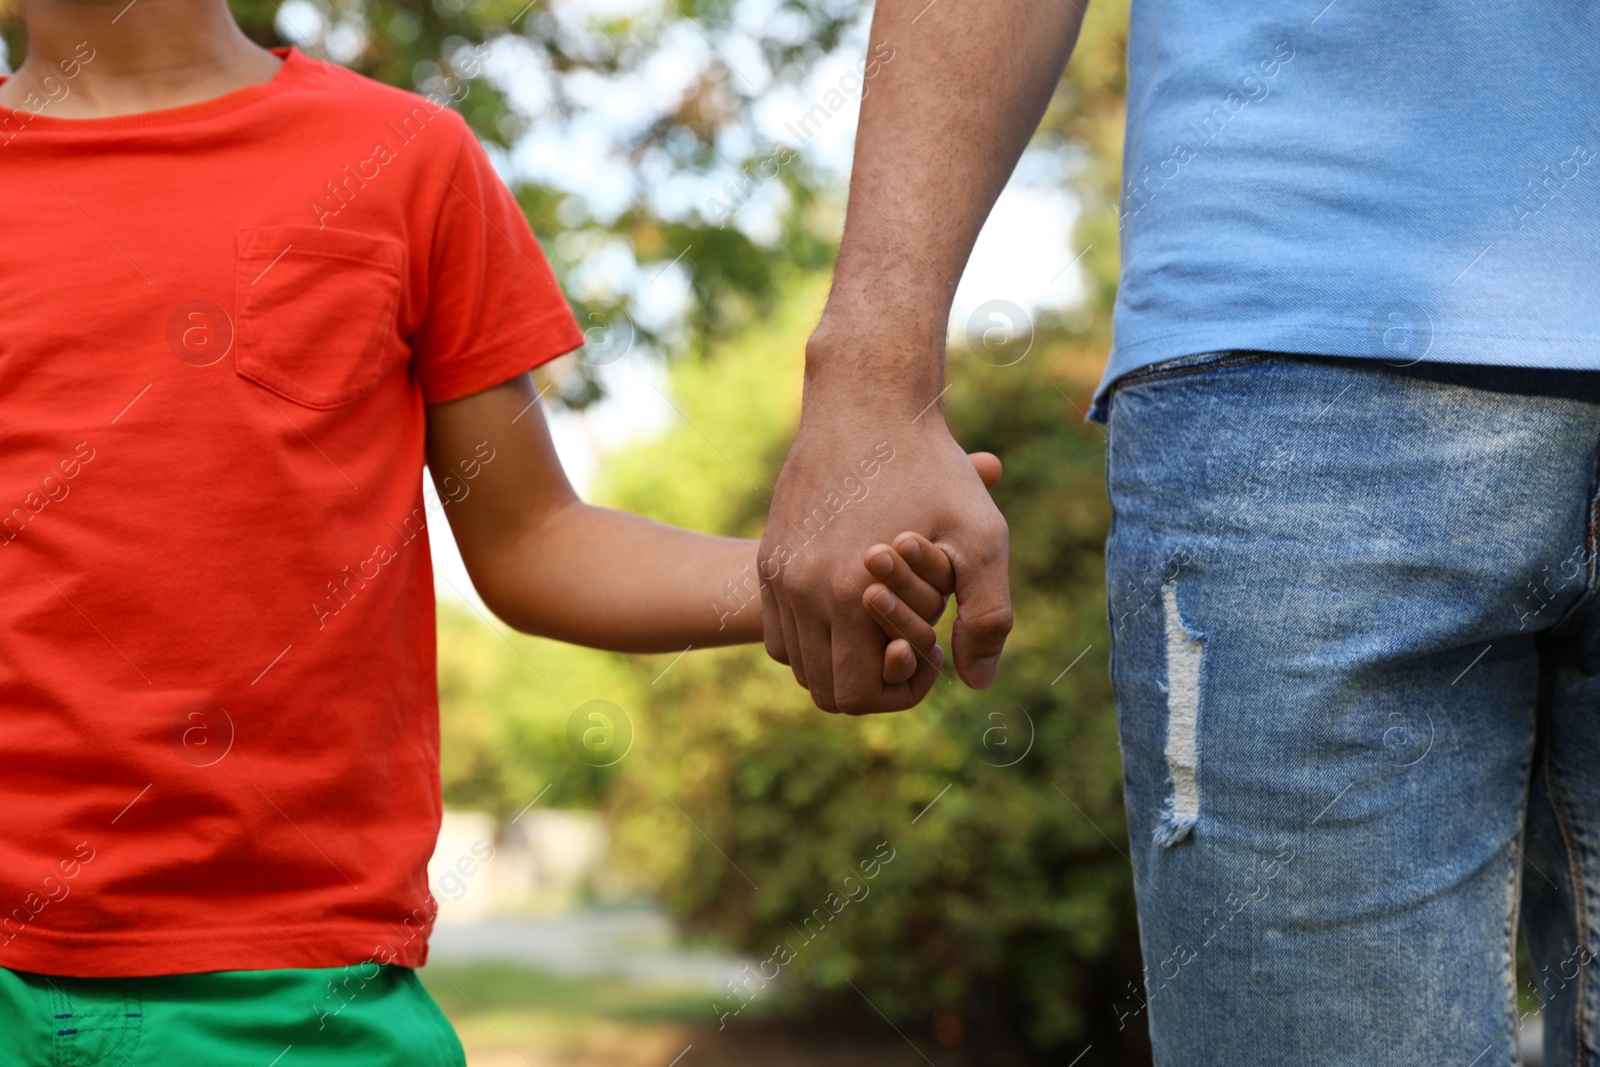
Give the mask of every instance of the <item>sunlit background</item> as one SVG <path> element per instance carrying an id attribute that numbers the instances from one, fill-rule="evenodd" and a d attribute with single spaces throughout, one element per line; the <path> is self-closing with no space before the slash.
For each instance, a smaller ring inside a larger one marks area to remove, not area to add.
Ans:
<path id="1" fill-rule="evenodd" d="M 955 296 L 949 331 L 947 419 L 963 446 L 1000 453 L 1007 472 L 995 495 L 1010 524 L 1017 623 L 996 686 L 975 694 L 949 678 L 915 712 L 856 720 L 824 715 L 758 648 L 635 658 L 573 648 L 512 633 L 482 607 L 443 520 L 430 523 L 437 586 L 445 822 L 429 874 L 441 911 L 424 980 L 459 1030 L 472 1067 L 629 1067 L 1146 1064 L 1149 1060 L 1109 676 L 1103 563 L 1105 437 L 1083 418 L 1107 351 L 1115 285 L 1128 0 L 1096 0 L 1046 118 L 989 220 Z M 231 0 L 245 32 L 450 103 L 472 124 L 539 235 L 586 332 L 587 347 L 536 374 L 567 472 L 588 498 L 708 532 L 756 536 L 798 414 L 803 345 L 823 303 L 838 240 L 861 93 L 872 91 L 863 0 Z M 0 0 L 0 71 L 26 55 L 15 0 Z M 915 34 L 876 61 L 890 64 L 918 48 Z M 1536 1026 L 1524 1031 L 1526 1063 L 1538 1063 Z M 1519 980 L 1521 1009 L 1533 1019 L 1532 981 Z M 425 477 L 430 516 L 447 515 Z"/>
<path id="2" fill-rule="evenodd" d="M 1109 680 L 1102 555 L 1106 524 L 1103 436 L 1082 418 L 1105 356 L 1117 263 L 1115 203 L 1120 163 L 1126 2 L 1100 0 L 1043 126 L 991 217 L 954 299 L 946 417 L 965 447 L 999 452 L 1007 474 L 996 495 L 1013 529 L 1012 570 L 1018 622 L 996 687 L 978 695 L 949 679 L 915 712 L 857 720 L 824 715 L 758 648 L 627 658 L 520 636 L 489 616 L 476 597 L 444 522 L 430 522 L 438 587 L 445 825 L 430 873 L 441 913 L 424 979 L 459 1029 L 473 1067 L 535 1065 L 1136 1064 L 1148 1061 Z M 247 33 L 452 102 L 473 125 L 530 219 L 577 310 L 590 345 L 537 374 L 566 469 L 588 498 L 702 530 L 755 537 L 798 414 L 803 346 L 823 302 L 839 233 L 863 79 L 869 6 L 856 0 L 406 0 L 235 0 Z M 0 25 L 12 66 L 26 44 L 14 14 Z M 428 483 L 430 515 L 446 514 Z"/>

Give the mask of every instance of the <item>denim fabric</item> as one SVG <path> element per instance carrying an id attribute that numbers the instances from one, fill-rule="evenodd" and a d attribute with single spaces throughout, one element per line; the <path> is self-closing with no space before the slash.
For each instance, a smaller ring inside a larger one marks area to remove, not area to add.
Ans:
<path id="1" fill-rule="evenodd" d="M 1147 1018 L 1159 1067 L 1320 1065 L 1485 1067 L 1517 1062 L 1515 928 L 1520 908 L 1544 1009 L 1546 1064 L 1573 1067 L 1600 1051 L 1600 630 L 1595 594 L 1600 373 L 1221 352 L 1162 362 L 1121 380 L 1109 399 L 1108 476 L 1114 519 L 1106 550 L 1113 671 L 1146 985 L 1119 1013 Z"/>

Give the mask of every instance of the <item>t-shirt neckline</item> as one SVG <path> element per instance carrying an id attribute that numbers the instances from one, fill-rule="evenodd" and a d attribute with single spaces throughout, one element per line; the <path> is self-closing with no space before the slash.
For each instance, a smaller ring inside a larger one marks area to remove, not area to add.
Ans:
<path id="1" fill-rule="evenodd" d="M 297 47 L 290 45 L 268 49 L 283 60 L 281 66 L 267 81 L 243 87 L 211 99 L 177 107 L 107 117 L 85 118 L 63 118 L 50 115 L 48 105 L 37 114 L 26 109 L 0 107 L 0 129 L 92 133 L 169 127 L 207 120 L 231 113 L 277 95 L 304 77 L 315 66 Z M 8 79 L 0 77 L 0 83 Z"/>

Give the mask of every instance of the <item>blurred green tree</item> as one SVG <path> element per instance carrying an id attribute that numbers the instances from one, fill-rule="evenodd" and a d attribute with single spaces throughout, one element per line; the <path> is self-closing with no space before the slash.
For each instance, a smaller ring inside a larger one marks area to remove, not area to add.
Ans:
<path id="1" fill-rule="evenodd" d="M 229 0 L 244 32 L 264 47 L 295 43 L 309 54 L 448 103 L 462 113 L 509 177 L 590 337 L 668 354 L 765 315 L 776 295 L 772 274 L 779 265 L 821 268 L 831 255 L 824 173 L 799 156 L 766 181 L 756 168 L 774 152 L 750 123 L 753 105 L 776 88 L 797 85 L 860 15 L 859 0 L 783 0 L 764 13 L 750 14 L 727 0 L 558 5 L 560 17 L 545 0 Z M 665 323 L 646 297 L 647 282 L 673 263 L 688 282 L 687 306 Z M 776 231 L 756 239 L 749 234 L 755 211 L 726 212 L 729 185 L 756 188 L 778 205 Z M 596 358 L 563 368 L 558 394 L 569 406 L 585 406 L 603 393 Z M 18 0 L 0 0 L 0 39 L 12 70 L 27 56 Z M 569 157 L 581 144 L 617 179 L 602 196 Z M 514 174 L 512 147 L 528 147 L 532 133 L 535 179 Z M 602 252 L 627 262 L 611 271 L 585 270 Z"/>
<path id="2" fill-rule="evenodd" d="M 626 657 L 511 633 L 458 601 L 444 598 L 438 606 L 438 653 L 441 714 L 441 781 L 445 800 L 452 808 L 491 812 L 505 823 L 538 797 L 544 806 L 597 808 L 615 776 L 599 755 L 580 760 L 566 738 L 573 711 L 592 699 L 603 698 L 623 707 L 640 707 L 642 684 Z"/>
<path id="3" fill-rule="evenodd" d="M 697 931 L 763 959 L 784 943 L 783 994 L 807 1009 L 872 1015 L 852 983 L 891 1019 L 986 1048 L 986 1062 L 1044 1061 L 1092 1042 L 1083 1064 L 1145 1062 L 1133 989 L 1138 971 L 1110 685 L 1101 552 L 1107 523 L 1101 436 L 1080 419 L 1104 357 L 1115 285 L 1128 0 L 1100 0 L 1035 143 L 1068 162 L 1061 178 L 1082 206 L 1076 236 L 1089 295 L 1079 310 L 1037 317 L 1027 358 L 1003 368 L 953 350 L 946 414 L 963 445 L 1001 454 L 1007 475 L 995 494 L 1012 527 L 1012 575 L 1018 622 L 998 684 L 982 694 L 942 683 L 922 709 L 862 720 L 824 716 L 759 649 L 690 654 L 659 678 L 668 658 L 636 661 L 490 633 L 485 622 L 447 607 L 439 620 L 446 800 L 512 815 L 549 784 L 552 804 L 602 804 L 616 830 L 620 859 Z M 798 412 L 801 350 L 821 302 L 841 214 L 841 183 L 802 150 L 769 181 L 757 169 L 778 147 L 760 134 L 755 110 L 781 89 L 793 89 L 859 25 L 864 0 L 673 0 L 629 6 L 488 0 L 232 0 L 242 26 L 263 45 L 287 42 L 396 85 L 452 98 L 504 169 L 592 338 L 609 347 L 618 336 L 645 355 L 675 355 L 672 391 L 688 423 L 616 460 L 599 494 L 606 502 L 700 529 L 755 536 Z M 638 733 L 634 753 L 613 769 L 578 761 L 564 741 L 569 713 L 596 696 L 623 706 Z M 557 378 L 563 402 L 580 407 L 602 394 L 604 358 L 582 360 Z M 561 164 L 579 152 L 601 152 L 619 181 L 604 191 L 583 167 L 566 177 Z M 27 48 L 13 5 L 0 0 L 0 35 L 13 68 Z M 662 316 L 652 284 L 672 271 L 685 279 L 682 311 Z M 608 88 L 628 99 L 633 113 L 594 130 Z M 725 1012 L 760 994 L 754 981 L 719 1002 Z M 664 65 L 689 66 L 666 92 L 656 79 Z M 750 197 L 765 198 L 774 225 L 760 226 Z M 871 892 L 847 905 L 846 874 Z M 875 877 L 863 884 L 861 862 L 878 859 Z"/>
<path id="4" fill-rule="evenodd" d="M 1108 520 L 1101 435 L 1080 419 L 1101 353 L 1080 343 L 1037 338 L 1028 358 L 1007 368 L 953 355 L 947 413 L 963 446 L 996 451 L 1007 463 L 997 497 L 1012 529 L 1012 573 L 1018 620 L 999 682 L 982 694 L 942 682 L 922 708 L 901 715 L 856 719 L 821 715 L 787 674 L 757 648 L 690 654 L 652 685 L 640 684 L 637 753 L 621 766 L 606 807 L 618 835 L 619 857 L 693 927 L 757 957 L 782 974 L 786 995 L 813 1009 L 872 1014 L 851 982 L 897 1024 L 963 1028 L 1002 1063 L 1096 1046 L 1083 1063 L 1140 1063 L 1140 1026 L 1123 1028 L 1117 1011 L 1138 1015 L 1129 983 L 1138 977 L 1116 737 L 1108 673 L 1102 551 Z M 674 403 L 687 420 L 663 439 L 609 463 L 601 495 L 610 503 L 669 521 L 755 536 L 764 515 L 769 485 L 793 430 L 804 338 L 820 307 L 823 278 L 787 282 L 792 297 L 763 327 L 674 366 Z M 777 994 L 753 978 L 715 1003 L 718 1013 Z M 860 866 L 886 851 L 895 857 L 867 883 Z M 647 682 L 666 664 L 653 660 L 636 668 Z M 895 477 L 892 459 L 878 477 Z"/>

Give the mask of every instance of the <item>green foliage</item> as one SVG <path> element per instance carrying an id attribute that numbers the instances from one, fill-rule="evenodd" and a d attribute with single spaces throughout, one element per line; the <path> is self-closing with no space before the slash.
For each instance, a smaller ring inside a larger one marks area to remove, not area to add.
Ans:
<path id="1" fill-rule="evenodd" d="M 1120 802 L 1120 775 L 1109 682 L 1101 552 L 1108 516 L 1103 484 L 1104 441 L 1067 402 L 1083 385 L 1068 370 L 1083 362 L 1071 350 L 1041 344 L 1026 361 L 1004 369 L 968 360 L 953 367 L 948 417 L 964 446 L 1005 456 L 1006 475 L 996 495 L 1011 524 L 1017 625 L 998 684 L 982 694 L 942 682 L 925 706 L 902 715 L 854 719 L 819 714 L 785 671 L 755 649 L 690 654 L 652 687 L 636 755 L 625 764 L 608 806 L 625 866 L 644 877 L 690 925 L 765 960 L 783 945 L 796 957 L 782 968 L 786 985 L 803 1000 L 822 1004 L 854 982 L 892 1019 L 914 1022 L 940 1010 L 969 1011 L 976 991 L 997 985 L 1021 1003 L 1034 1042 L 1050 1046 L 1112 1020 L 1107 1003 L 1125 975 L 1105 963 L 1128 944 L 1131 893 Z M 660 519 L 754 534 L 795 417 L 799 354 L 821 290 L 811 287 L 771 323 L 676 370 L 673 400 L 691 423 L 611 465 L 607 501 Z M 859 866 L 886 842 L 895 858 L 864 884 Z"/>
<path id="2" fill-rule="evenodd" d="M 439 607 L 438 644 L 443 794 L 451 807 L 492 812 L 508 820 L 547 789 L 541 804 L 559 807 L 592 807 L 599 801 L 615 772 L 578 760 L 566 741 L 569 716 L 583 703 L 601 697 L 625 707 L 638 705 L 638 673 L 620 656 L 512 633 L 458 604 L 444 602 Z"/>
<path id="3" fill-rule="evenodd" d="M 997 684 L 982 694 L 942 683 L 922 708 L 902 715 L 860 720 L 823 716 L 782 669 L 754 649 L 691 655 L 656 684 L 637 759 L 629 761 L 608 805 L 623 857 L 694 928 L 765 960 L 777 954 L 789 994 L 810 1007 L 861 1007 L 849 983 L 871 991 L 874 1005 L 905 1026 L 947 1010 L 965 1016 L 971 1035 L 1021 1029 L 1039 1049 L 1093 1037 L 1101 1062 L 1137 1062 L 1139 1038 L 1115 1027 L 1114 1005 L 1138 973 L 1104 608 L 1103 541 L 1109 522 L 1102 435 L 1082 417 L 1102 363 L 1118 266 L 1116 209 L 1123 106 L 1126 2 L 1096 7 L 1039 138 L 1077 154 L 1074 187 L 1083 205 L 1077 238 L 1091 290 L 1084 314 L 1040 321 L 1029 357 L 1006 369 L 952 354 L 946 416 L 962 445 L 1002 455 L 1007 473 L 994 494 L 1012 529 L 1012 581 L 1018 622 Z M 754 537 L 764 514 L 768 487 L 794 428 L 802 342 L 820 291 L 807 291 L 787 313 L 675 372 L 675 402 L 717 445 L 716 450 L 690 425 L 612 466 L 608 501 L 667 520 Z M 858 903 L 842 903 L 882 842 L 895 851 Z"/>
<path id="4" fill-rule="evenodd" d="M 494 632 L 464 609 L 440 611 L 445 799 L 510 816 L 548 786 L 550 804 L 602 804 L 616 832 L 618 859 L 702 935 L 766 959 L 780 942 L 794 955 L 782 968 L 788 994 L 810 1008 L 861 1007 L 848 982 L 871 991 L 873 1004 L 904 1025 L 947 1011 L 966 1016 L 971 1038 L 1016 1024 L 1039 1047 L 1093 1037 L 1093 1062 L 1126 1062 L 1110 1005 L 1138 972 L 1110 685 L 1101 548 L 1108 522 L 1101 436 L 1080 417 L 1102 361 L 1116 276 L 1127 0 L 1097 0 L 1038 142 L 1061 152 L 1084 211 L 1075 238 L 1091 286 L 1083 312 L 1040 321 L 1027 359 L 1004 369 L 953 356 L 946 413 L 962 444 L 999 453 L 1007 472 L 995 495 L 1011 526 L 1016 625 L 997 685 L 982 694 L 943 682 L 919 710 L 863 720 L 826 716 L 759 649 L 691 653 L 658 679 L 671 657 L 632 660 Z M 611 146 L 633 189 L 620 211 L 560 182 L 523 182 L 517 193 L 565 286 L 597 249 L 619 241 L 645 277 L 677 261 L 691 280 L 687 330 L 639 333 L 646 349 L 675 352 L 672 399 L 685 419 L 663 441 L 625 453 L 606 471 L 605 501 L 692 528 L 755 536 L 798 411 L 801 351 L 821 300 L 838 220 L 836 190 L 802 159 L 780 173 L 787 204 L 776 239 L 759 240 L 695 207 L 665 212 L 650 194 L 666 178 L 736 176 L 773 147 L 742 138 L 757 90 L 712 54 L 688 92 Z M 516 0 L 315 0 L 330 32 L 305 47 L 317 55 L 342 33 L 362 42 L 348 64 L 393 84 L 427 93 L 477 44 L 536 56 L 552 101 L 537 114 L 516 114 L 497 85 L 480 73 L 458 106 L 490 145 L 508 147 L 524 132 L 582 120 L 584 79 L 623 79 L 647 67 L 685 15 L 713 39 L 732 24 L 729 0 L 681 0 L 644 14 L 577 26 Z M 789 0 L 756 42 L 775 83 L 798 81 L 861 12 L 859 0 Z M 594 697 L 620 704 L 638 731 L 634 752 L 615 769 L 588 767 L 565 744 L 567 717 Z M 584 325 L 640 316 L 637 288 L 577 292 Z M 277 0 L 232 0 L 241 24 L 258 43 L 277 44 Z M 588 367 L 561 384 L 566 402 L 581 406 L 600 394 Z M 14 66 L 26 48 L 16 17 L 0 6 L 0 25 Z M 864 884 L 861 866 L 883 846 L 895 857 Z M 871 891 L 848 906 L 838 901 L 862 883 Z"/>
<path id="5" fill-rule="evenodd" d="M 998 683 L 984 694 L 943 683 L 924 706 L 908 714 L 856 720 L 821 715 L 787 674 L 756 649 L 690 653 L 651 685 L 671 657 L 634 662 L 632 696 L 609 674 L 593 683 L 634 716 L 638 747 L 597 789 L 616 834 L 618 863 L 645 882 L 701 936 L 767 960 L 780 944 L 794 957 L 781 968 L 788 1009 L 861 1010 L 852 982 L 899 1025 L 914 1025 L 944 1011 L 964 1016 L 972 1039 L 1016 1028 L 1042 1049 L 1092 1037 L 1097 1049 L 1084 1063 L 1136 1061 L 1111 1007 L 1138 974 L 1111 694 L 1101 552 L 1108 516 L 1103 484 L 1104 439 L 1081 419 L 1100 365 L 1117 268 L 1116 198 L 1121 137 L 1125 4 L 1097 8 L 1040 138 L 1044 145 L 1066 145 L 1084 210 L 1076 240 L 1091 284 L 1086 314 L 1044 320 L 1026 360 L 1005 369 L 953 354 L 946 413 L 964 446 L 1001 454 L 1007 475 L 995 494 L 1012 528 L 1012 574 L 1018 621 Z M 674 365 L 672 396 L 684 420 L 662 440 L 615 457 L 604 473 L 600 496 L 608 503 L 690 527 L 755 537 L 798 410 L 801 352 L 824 293 L 825 277 L 800 274 L 818 254 L 756 274 L 744 248 L 720 245 L 718 259 L 754 286 L 738 314 L 701 317 L 700 345 Z M 681 248 L 696 235 L 638 212 L 623 223 L 638 248 Z M 861 867 L 883 846 L 895 857 L 864 884 Z M 740 1019 L 771 1006 L 760 994 Z"/>
<path id="6" fill-rule="evenodd" d="M 623 207 L 596 201 L 587 189 L 546 182 L 521 182 L 517 194 L 583 324 L 605 330 L 625 315 L 642 350 L 670 355 L 756 321 L 771 311 L 778 292 L 773 279 L 783 269 L 820 267 L 831 258 L 831 233 L 839 212 L 817 209 L 827 198 L 826 179 L 802 160 L 785 169 L 776 181 L 789 202 L 776 240 L 756 241 L 702 202 L 664 212 L 653 195 L 671 181 L 700 179 L 708 192 L 751 171 L 774 148 L 750 136 L 748 117 L 758 88 L 713 49 L 680 100 L 644 101 L 656 114 L 638 125 L 606 129 L 605 151 L 631 187 Z M 277 0 L 230 0 L 230 8 L 246 34 L 262 46 L 282 46 L 285 19 L 311 33 L 301 48 L 313 57 L 339 60 L 362 74 L 451 103 L 491 148 L 508 149 L 528 131 L 571 131 L 590 121 L 584 90 L 596 79 L 638 77 L 675 45 L 670 31 L 689 17 L 709 41 L 730 30 L 735 16 L 728 0 L 666 3 L 640 14 L 592 19 L 556 18 L 542 0 L 310 0 L 315 20 Z M 856 1 L 787 0 L 783 17 L 755 39 L 772 86 L 798 82 L 861 11 Z M 644 283 L 675 261 L 690 280 L 689 306 L 683 322 L 664 330 L 639 313 Z M 481 56 L 520 57 L 524 72 L 547 89 L 549 100 L 533 113 L 517 112 Z M 629 278 L 596 288 L 568 284 L 595 247 L 619 240 L 636 263 Z M 558 396 L 571 407 L 583 407 L 604 393 L 593 366 L 580 362 L 561 377 Z M 0 0 L 0 33 L 13 69 L 26 57 L 27 41 L 15 0 Z"/>
<path id="7" fill-rule="evenodd" d="M 946 411 L 962 445 L 1003 455 L 1007 474 L 995 494 L 1013 529 L 1012 574 L 1018 621 L 997 686 L 981 694 L 943 683 L 923 707 L 901 715 L 855 719 L 826 716 L 758 649 L 690 653 L 661 675 L 673 656 L 631 659 L 519 637 L 492 638 L 483 621 L 457 608 L 441 613 L 440 650 L 447 800 L 511 815 L 549 783 L 551 804 L 603 804 L 617 838 L 616 864 L 644 882 L 701 936 L 766 960 L 782 944 L 795 956 L 783 969 L 786 1008 L 821 1009 L 853 1003 L 852 981 L 902 1026 L 946 1010 L 973 1017 L 986 990 L 1000 990 L 1035 1043 L 1047 1047 L 1113 1023 L 1112 1002 L 1138 970 L 1131 960 L 1131 899 L 1109 678 L 1101 548 L 1108 517 L 1103 485 L 1104 441 L 1079 417 L 1091 355 L 1040 339 L 1026 360 L 1004 369 L 957 357 Z M 670 398 L 683 419 L 663 439 L 626 451 L 607 464 L 599 494 L 603 501 L 666 521 L 719 532 L 755 535 L 797 412 L 802 344 L 824 296 L 823 277 L 783 279 L 789 297 L 763 327 L 675 364 Z M 616 768 L 588 768 L 567 749 L 563 732 L 571 709 L 594 697 L 615 701 L 634 721 L 635 750 Z M 867 882 L 860 868 L 885 842 L 895 857 Z M 775 992 L 738 1017 L 776 1006 Z M 1116 1034 L 1095 1037 L 1106 1050 Z"/>

